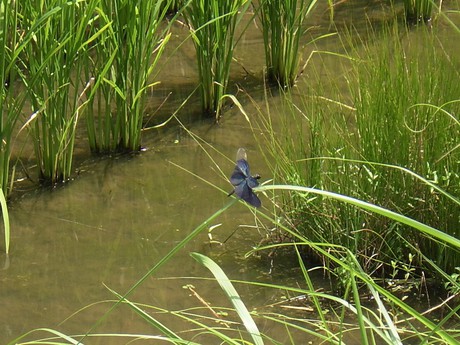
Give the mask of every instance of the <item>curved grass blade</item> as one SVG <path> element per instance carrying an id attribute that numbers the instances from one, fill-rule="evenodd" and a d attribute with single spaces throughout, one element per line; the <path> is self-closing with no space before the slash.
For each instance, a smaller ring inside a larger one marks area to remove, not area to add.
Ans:
<path id="1" fill-rule="evenodd" d="M 264 344 L 263 340 L 257 326 L 254 321 L 238 293 L 224 272 L 213 260 L 208 257 L 198 253 L 191 253 L 192 257 L 201 264 L 208 268 L 217 280 L 217 281 L 230 300 L 250 335 L 256 345 L 260 345 Z"/>
<path id="2" fill-rule="evenodd" d="M 398 213 L 370 203 L 358 199 L 343 195 L 318 189 L 307 187 L 288 185 L 266 185 L 255 188 L 259 191 L 272 190 L 288 190 L 306 193 L 311 193 L 338 200 L 384 216 L 414 228 L 422 232 L 457 248 L 460 248 L 460 240 L 446 233 L 427 225 Z"/>
<path id="3" fill-rule="evenodd" d="M 40 332 L 41 331 L 50 333 L 66 341 L 65 343 L 62 343 L 56 340 L 47 339 L 42 342 L 41 341 L 37 342 L 31 342 L 21 343 L 24 344 L 73 344 L 78 345 L 76 344 L 81 344 L 79 341 L 56 330 L 51 329 L 47 328 L 38 328 L 24 334 L 8 343 L 7 345 L 11 345 L 20 344 L 19 341 L 29 335 L 36 332 Z"/>
<path id="4" fill-rule="evenodd" d="M 110 288 L 104 284 L 107 289 L 116 296 L 119 300 L 123 300 L 123 302 L 127 304 L 134 312 L 140 316 L 150 324 L 161 332 L 166 336 L 173 342 L 185 342 L 182 338 L 173 331 L 159 321 L 157 320 L 140 308 L 137 305 L 123 297 L 123 296 Z"/>

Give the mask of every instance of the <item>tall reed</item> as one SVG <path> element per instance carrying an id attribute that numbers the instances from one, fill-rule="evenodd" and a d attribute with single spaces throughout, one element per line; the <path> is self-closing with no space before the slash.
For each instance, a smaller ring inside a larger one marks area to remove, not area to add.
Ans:
<path id="1" fill-rule="evenodd" d="M 267 73 L 267 77 L 269 81 L 277 83 L 283 87 L 288 87 L 293 86 L 299 71 L 299 61 L 301 56 L 302 40 L 305 29 L 304 25 L 305 21 L 317 2 L 316 0 L 288 0 L 284 1 L 270 0 L 261 0 L 259 14 L 262 25 Z"/>
<path id="2" fill-rule="evenodd" d="M 94 69 L 91 73 L 97 77 L 96 83 L 99 87 L 93 103 L 88 109 L 87 125 L 90 147 L 93 152 L 116 151 L 138 151 L 141 147 L 141 134 L 145 105 L 146 92 L 157 84 L 152 78 L 157 70 L 157 65 L 170 35 L 168 31 L 170 25 L 162 26 L 162 20 L 166 14 L 170 1 L 164 0 L 157 1 L 101 0 L 98 25 L 104 26 L 110 23 L 110 28 L 104 34 L 99 36 L 95 46 L 96 51 L 93 57 Z"/>
<path id="3" fill-rule="evenodd" d="M 456 197 L 460 197 L 460 167 L 458 163 L 460 156 L 459 146 L 460 126 L 458 115 L 460 108 L 460 86 L 457 82 L 459 75 L 451 63 L 450 53 L 442 50 L 432 36 L 422 32 L 420 37 L 404 46 L 398 39 L 388 38 L 385 43 L 391 49 L 369 52 L 376 63 L 360 67 L 357 75 L 357 88 L 352 90 L 355 101 L 357 128 L 360 141 L 359 156 L 369 161 L 385 163 L 403 167 L 415 172 Z M 360 186 L 364 193 L 378 193 L 375 198 L 386 205 L 391 205 L 403 214 L 409 214 L 414 218 L 442 229 L 448 233 L 454 235 L 460 218 L 460 210 L 456 207 L 452 207 L 452 200 L 426 186 L 415 181 L 411 176 L 383 167 L 370 167 L 368 172 L 362 172 L 364 178 Z M 446 271 L 452 271 L 460 262 L 457 254 L 416 235 L 414 240 L 419 246 L 422 252 L 434 260 Z M 389 193 L 389 189 L 398 196 L 396 202 Z M 383 71 L 392 65 L 390 74 Z M 401 190 L 409 191 L 406 195 L 401 194 Z"/>
<path id="4" fill-rule="evenodd" d="M 33 141 L 35 154 L 39 171 L 40 180 L 46 183 L 53 183 L 67 180 L 70 176 L 72 171 L 73 153 L 76 128 L 82 108 L 87 100 L 84 92 L 90 87 L 89 80 L 81 80 L 85 66 L 89 63 L 85 52 L 95 37 L 86 37 L 87 30 L 91 25 L 98 1 L 85 2 L 56 0 L 48 0 L 43 2 L 27 1 L 21 3 L 22 12 L 23 16 L 20 29 L 26 32 L 33 30 L 33 41 L 24 48 L 23 80 L 31 103 L 31 115 L 26 124 L 30 131 Z M 43 21 L 43 25 L 39 27 L 35 24 L 39 21 Z"/>
<path id="5" fill-rule="evenodd" d="M 188 2 L 184 10 L 184 16 L 190 27 L 191 36 L 196 50 L 197 64 L 199 77 L 202 111 L 208 115 L 219 117 L 223 97 L 227 90 L 228 85 L 233 54 L 236 42 L 235 38 L 236 28 L 239 22 L 245 13 L 251 1 L 245 0 L 224 1 L 212 0 L 194 0 Z"/>

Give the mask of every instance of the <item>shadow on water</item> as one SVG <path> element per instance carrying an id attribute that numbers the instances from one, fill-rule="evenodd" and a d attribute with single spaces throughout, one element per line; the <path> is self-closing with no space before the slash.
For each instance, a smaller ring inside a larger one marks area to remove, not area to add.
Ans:
<path id="1" fill-rule="evenodd" d="M 139 154 L 91 159 L 83 134 L 76 149 L 78 173 L 73 181 L 52 189 L 33 189 L 26 183 L 10 207 L 12 242 L 9 266 L 0 273 L 0 344 L 34 328 L 43 327 L 57 328 L 68 333 L 83 333 L 109 308 L 110 303 L 98 303 L 114 298 L 103 284 L 123 294 L 176 244 L 205 219 L 228 202 L 227 192 L 232 188 L 228 178 L 234 167 L 234 157 L 238 146 L 248 150 L 252 171 L 261 174 L 263 182 L 271 177 L 259 153 L 251 129 L 236 107 L 229 107 L 220 126 L 210 120 L 195 121 L 193 114 L 199 113 L 199 100 L 196 94 L 178 115 L 193 132 L 199 135 L 225 156 L 211 153 L 217 165 L 210 160 L 201 147 L 173 122 L 163 128 L 144 131 L 143 142 L 146 151 Z M 222 241 L 231 236 L 223 245 L 211 244 L 206 232 L 200 235 L 155 275 L 138 288 L 130 298 L 173 310 L 195 306 L 199 303 L 183 285 L 194 284 L 197 291 L 214 305 L 229 305 L 215 283 L 170 277 L 208 276 L 206 270 L 191 259 L 188 252 L 195 251 L 212 256 L 232 279 L 275 280 L 282 270 L 269 277 L 270 264 L 266 258 L 243 259 L 243 255 L 259 242 L 262 235 L 254 227 L 254 217 L 244 205 L 237 204 L 222 215 L 214 225 L 222 223 L 213 233 L 213 240 Z M 185 29 L 179 27 L 168 47 L 170 57 L 158 78 L 164 82 L 153 91 L 147 114 L 161 113 L 146 121 L 146 127 L 157 125 L 169 117 L 195 88 L 196 78 L 194 54 L 191 42 L 182 45 L 178 52 L 171 48 L 183 41 Z M 249 26 L 236 53 L 237 61 L 232 80 L 250 91 L 256 102 L 263 102 L 263 44 L 259 28 Z M 96 332 L 147 333 L 152 331 L 122 306 Z M 278 298 L 265 290 L 238 286 L 239 291 L 249 304 L 268 305 Z M 328 14 L 320 10 L 321 16 L 313 20 L 325 33 L 328 29 Z M 170 163 L 173 162 L 226 191 L 221 192 Z M 284 266 L 282 279 L 295 281 L 298 271 Z M 337 37 L 320 43 L 327 49 L 338 44 Z M 78 310 L 93 303 L 98 304 L 80 312 L 64 323 L 60 323 Z M 256 113 L 248 100 L 244 105 L 249 114 Z M 267 198 L 261 197 L 263 204 L 269 205 Z M 309 77 L 303 76 L 299 86 Z M 169 99 L 157 110 L 170 93 Z M 1 254 L 2 267 L 6 258 Z M 219 166 L 227 176 L 219 173 Z M 261 332 L 269 331 L 261 325 Z M 322 59 L 321 64 L 330 63 Z"/>

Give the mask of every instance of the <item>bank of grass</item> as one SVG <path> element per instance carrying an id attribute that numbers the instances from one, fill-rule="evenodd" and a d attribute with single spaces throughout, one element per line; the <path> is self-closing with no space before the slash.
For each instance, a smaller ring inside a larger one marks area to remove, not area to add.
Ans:
<path id="1" fill-rule="evenodd" d="M 199 303 L 195 307 L 176 310 L 131 300 L 131 295 L 146 281 L 151 279 L 161 267 L 173 259 L 174 255 L 192 241 L 230 207 L 235 204 L 235 198 L 199 225 L 156 264 L 124 294 L 108 289 L 115 297 L 115 301 L 107 301 L 112 306 L 98 320 L 86 334 L 70 335 L 58 330 L 44 328 L 33 330 L 13 340 L 8 344 L 29 344 L 34 337 L 36 342 L 65 340 L 69 343 L 84 343 L 95 338 L 106 341 L 123 338 L 127 341 L 133 340 L 142 341 L 160 340 L 180 344 L 202 344 L 218 342 L 224 344 L 283 344 L 287 343 L 298 344 L 322 342 L 330 344 L 356 343 L 367 344 L 447 343 L 454 344 L 460 335 L 460 331 L 453 326 L 457 321 L 458 305 L 451 308 L 448 300 L 432 300 L 432 305 L 426 310 L 418 310 L 408 304 L 406 298 L 412 295 L 411 291 L 399 292 L 381 284 L 363 269 L 353 252 L 343 246 L 325 242 L 318 242 L 302 235 L 293 228 L 282 223 L 278 215 L 256 211 L 257 215 L 264 221 L 291 235 L 294 240 L 290 243 L 271 245 L 254 249 L 250 253 L 263 250 L 272 250 L 281 246 L 291 248 L 297 257 L 300 270 L 294 285 L 265 281 L 247 281 L 231 280 L 211 258 L 192 252 L 192 257 L 212 272 L 213 278 L 182 278 L 187 287 L 198 299 Z M 442 240 L 449 246 L 460 249 L 460 240 L 408 217 L 354 198 L 318 189 L 291 185 L 266 185 L 257 188 L 257 192 L 277 193 L 287 191 L 293 194 L 307 194 L 349 205 L 403 224 L 420 233 L 427 233 L 435 240 Z M 102 322 L 107 321 L 120 306 L 128 306 L 136 316 L 150 327 L 151 331 L 144 334 L 94 333 Z M 192 285 L 196 279 L 220 286 L 232 306 L 218 306 L 207 303 L 207 296 L 202 294 Z M 265 306 L 248 306 L 237 291 L 241 288 L 267 290 L 276 299 Z M 314 266 L 306 263 L 302 254 L 305 247 L 315 250 L 341 270 L 343 276 L 323 265 Z M 311 275 L 318 268 L 336 281 L 340 279 L 343 289 L 327 291 L 315 285 Z M 460 291 L 460 281 L 445 275 L 452 287 Z M 35 333 L 46 332 L 46 336 L 37 339 Z M 169 320 L 163 322 L 163 315 L 169 315 Z M 448 311 L 441 316 L 440 309 Z M 264 332 L 259 328 L 264 324 Z"/>
<path id="2" fill-rule="evenodd" d="M 195 46 L 202 108 L 203 113 L 209 116 L 219 117 L 223 97 L 226 93 L 229 80 L 234 48 L 236 44 L 237 38 L 235 37 L 237 25 L 245 14 L 250 1 L 246 0 L 225 1 L 205 0 L 198 0 L 194 1 L 188 1 L 185 5 L 183 14 L 190 28 L 190 34 Z"/>
<path id="3" fill-rule="evenodd" d="M 452 236 L 456 236 L 460 217 L 459 199 L 460 191 L 459 139 L 460 123 L 457 115 L 460 111 L 458 72 L 437 39 L 428 32 L 408 33 L 396 25 L 387 28 L 386 35 L 378 40 L 378 45 L 369 44 L 348 50 L 350 60 L 344 61 L 343 78 L 348 88 L 339 92 L 334 81 L 329 85 L 313 87 L 303 95 L 286 95 L 283 109 L 259 108 L 262 130 L 257 133 L 267 133 L 261 142 L 261 151 L 266 153 L 278 180 L 285 183 L 312 186 L 369 201 L 413 218 L 439 229 Z M 421 233 L 413 231 L 402 224 L 315 196 L 304 194 L 289 198 L 284 206 L 289 210 L 299 232 L 309 239 L 346 246 L 353 252 L 367 271 L 386 276 L 390 273 L 400 277 L 405 266 L 422 275 L 425 268 L 432 271 L 428 260 L 433 261 L 446 272 L 452 273 L 460 264 L 458 251 Z M 281 122 L 277 122 L 269 115 L 274 112 L 283 113 Z"/>

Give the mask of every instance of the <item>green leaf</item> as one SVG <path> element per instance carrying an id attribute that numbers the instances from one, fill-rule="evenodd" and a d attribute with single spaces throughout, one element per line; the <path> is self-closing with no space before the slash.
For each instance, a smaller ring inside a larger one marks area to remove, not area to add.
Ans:
<path id="1" fill-rule="evenodd" d="M 5 240 L 5 251 L 7 255 L 9 253 L 10 235 L 10 227 L 9 216 L 7 206 L 7 202 L 4 194 L 2 189 L 0 187 L 0 205 L 1 207 L 4 226 Z"/>
<path id="2" fill-rule="evenodd" d="M 191 253 L 191 256 L 200 263 L 210 270 L 223 290 L 230 300 L 243 323 L 250 334 L 255 344 L 263 344 L 263 340 L 257 327 L 250 313 L 246 307 L 238 293 L 224 272 L 213 260 L 208 257 L 198 253 Z"/>

